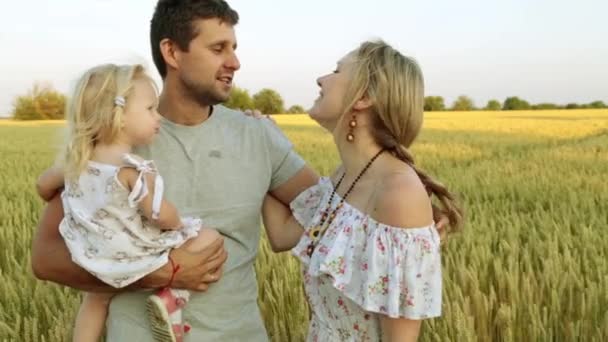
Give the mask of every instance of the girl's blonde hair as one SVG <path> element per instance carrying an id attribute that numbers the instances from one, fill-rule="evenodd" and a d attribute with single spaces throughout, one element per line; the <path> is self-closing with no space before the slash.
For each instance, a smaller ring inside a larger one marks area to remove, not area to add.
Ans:
<path id="1" fill-rule="evenodd" d="M 351 103 L 345 103 L 346 114 L 351 112 L 355 102 L 365 96 L 372 101 L 373 123 L 372 134 L 377 143 L 411 166 L 417 173 L 430 195 L 435 195 L 442 205 L 444 211 L 450 220 L 451 231 L 459 230 L 464 216 L 453 196 L 444 185 L 436 181 L 415 166 L 413 157 L 408 149 L 416 138 L 421 130 L 423 119 L 424 95 L 424 86 L 423 75 L 419 66 L 415 60 L 402 54 L 383 41 L 363 42 L 358 49 L 353 52 L 354 57 L 352 78 L 345 99 L 350 99 Z"/>
<path id="2" fill-rule="evenodd" d="M 154 83 L 146 73 L 143 65 L 123 65 L 105 64 L 88 69 L 77 83 L 73 95 L 68 102 L 67 111 L 68 134 L 66 147 L 61 160 L 65 171 L 66 177 L 71 178 L 77 177 L 85 170 L 87 163 L 91 158 L 94 147 L 99 143 L 110 144 L 116 141 L 120 133 L 126 102 L 133 91 L 133 80 L 144 77 Z"/>

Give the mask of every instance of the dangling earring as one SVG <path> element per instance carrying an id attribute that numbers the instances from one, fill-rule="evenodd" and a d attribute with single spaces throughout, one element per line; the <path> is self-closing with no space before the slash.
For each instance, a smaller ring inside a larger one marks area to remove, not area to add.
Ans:
<path id="1" fill-rule="evenodd" d="M 354 130 L 357 125 L 356 116 L 353 114 L 351 119 L 349 123 L 349 130 L 347 135 L 346 138 L 348 142 L 353 142 L 355 138 L 354 134 Z"/>

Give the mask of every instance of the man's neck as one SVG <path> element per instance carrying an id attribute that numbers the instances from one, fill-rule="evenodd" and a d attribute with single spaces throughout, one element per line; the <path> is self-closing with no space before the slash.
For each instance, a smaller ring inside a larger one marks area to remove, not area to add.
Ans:
<path id="1" fill-rule="evenodd" d="M 170 121 L 179 125 L 192 126 L 198 125 L 206 121 L 209 117 L 211 115 L 212 109 L 211 105 L 203 105 L 189 97 L 185 96 L 183 91 L 174 85 L 170 85 L 166 82 L 164 85 L 163 90 L 159 97 L 159 106 L 158 110 L 161 115 Z"/>

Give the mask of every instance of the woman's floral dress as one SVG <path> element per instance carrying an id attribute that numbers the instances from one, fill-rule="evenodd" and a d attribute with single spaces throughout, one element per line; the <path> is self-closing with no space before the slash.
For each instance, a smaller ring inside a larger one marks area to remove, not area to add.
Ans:
<path id="1" fill-rule="evenodd" d="M 351 206 L 346 202 L 324 234 L 311 257 L 307 255 L 307 247 L 310 242 L 308 231 L 319 224 L 321 215 L 333 190 L 333 186 L 329 178 L 321 178 L 320 182 L 300 194 L 291 204 L 293 215 L 306 231 L 296 247 L 291 251 L 301 260 L 306 293 L 312 312 L 307 341 L 327 342 L 332 341 L 381 341 L 380 315 L 396 318 L 422 319 L 440 316 L 442 284 L 439 236 L 434 225 L 417 228 L 402 228 L 389 226 L 378 222 Z M 330 208 L 335 208 L 341 199 L 336 193 Z"/>

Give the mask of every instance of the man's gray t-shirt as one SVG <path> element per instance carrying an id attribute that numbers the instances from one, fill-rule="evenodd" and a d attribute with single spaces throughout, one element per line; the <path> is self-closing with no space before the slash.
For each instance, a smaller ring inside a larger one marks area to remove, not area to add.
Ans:
<path id="1" fill-rule="evenodd" d="M 175 204 L 182 216 L 196 216 L 202 218 L 205 226 L 216 229 L 223 235 L 228 256 L 222 279 L 203 293 L 194 293 L 184 312 L 184 319 L 194 328 L 186 336 L 186 341 L 267 341 L 267 336 L 257 305 L 257 287 L 254 266 L 260 235 L 260 211 L 265 194 L 282 184 L 296 174 L 304 165 L 304 160 L 293 151 L 292 145 L 270 120 L 247 117 L 239 112 L 218 105 L 213 108 L 213 112 L 209 119 L 197 126 L 180 126 L 163 118 L 160 132 L 152 145 L 137 149 L 136 153 L 146 159 L 154 160 L 165 183 L 165 198 Z M 154 342 L 145 309 L 145 299 L 151 292 L 131 292 L 118 295 L 112 301 L 107 322 L 108 329 L 107 338 L 108 342 Z"/>

